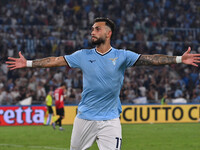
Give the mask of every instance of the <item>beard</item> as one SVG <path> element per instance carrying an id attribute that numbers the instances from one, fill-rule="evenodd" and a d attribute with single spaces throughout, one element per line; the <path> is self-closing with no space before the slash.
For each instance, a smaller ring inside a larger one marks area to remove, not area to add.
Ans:
<path id="1" fill-rule="evenodd" d="M 97 46 L 105 43 L 105 39 L 101 38 L 96 38 L 95 36 L 96 40 L 96 41 L 91 39 L 91 41 L 93 45 L 97 45 Z"/>

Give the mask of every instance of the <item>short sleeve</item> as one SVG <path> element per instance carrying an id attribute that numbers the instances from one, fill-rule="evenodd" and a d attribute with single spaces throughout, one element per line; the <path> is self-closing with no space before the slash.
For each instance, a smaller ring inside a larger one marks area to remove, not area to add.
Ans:
<path id="1" fill-rule="evenodd" d="M 65 55 L 64 57 L 68 64 L 71 68 L 80 68 L 81 62 L 81 56 L 82 50 L 79 50 L 75 52 L 70 55 Z"/>
<path id="2" fill-rule="evenodd" d="M 126 67 L 130 67 L 134 65 L 137 61 L 141 55 L 131 51 L 127 50 L 126 52 L 125 50 L 126 56 Z"/>

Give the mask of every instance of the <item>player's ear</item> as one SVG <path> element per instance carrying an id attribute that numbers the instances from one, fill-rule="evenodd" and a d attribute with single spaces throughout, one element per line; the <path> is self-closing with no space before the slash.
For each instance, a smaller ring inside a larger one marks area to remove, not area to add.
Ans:
<path id="1" fill-rule="evenodd" d="M 107 34 L 107 37 L 111 39 L 112 33 L 112 31 L 110 29 Z"/>

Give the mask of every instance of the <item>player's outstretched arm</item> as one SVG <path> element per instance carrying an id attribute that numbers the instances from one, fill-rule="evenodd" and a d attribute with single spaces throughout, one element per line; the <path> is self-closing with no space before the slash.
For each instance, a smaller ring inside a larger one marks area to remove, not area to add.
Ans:
<path id="1" fill-rule="evenodd" d="M 171 56 L 155 54 L 156 55 L 141 55 L 141 56 L 137 62 L 136 61 L 136 65 L 164 65 L 171 64 L 182 63 L 195 66 L 198 67 L 197 63 L 200 63 L 200 54 L 191 54 L 190 51 L 191 53 L 191 48 L 189 47 L 187 51 L 181 56 Z"/>
<path id="2" fill-rule="evenodd" d="M 6 61 L 6 64 L 8 64 L 8 68 L 10 68 L 10 70 L 19 69 L 17 68 L 33 67 L 45 68 L 52 67 L 66 66 L 67 65 L 66 61 L 65 61 L 63 56 L 57 57 L 50 57 L 39 59 L 34 60 L 30 61 L 26 60 L 24 56 L 23 56 L 20 51 L 19 54 L 19 58 L 8 57 L 8 61 Z"/>

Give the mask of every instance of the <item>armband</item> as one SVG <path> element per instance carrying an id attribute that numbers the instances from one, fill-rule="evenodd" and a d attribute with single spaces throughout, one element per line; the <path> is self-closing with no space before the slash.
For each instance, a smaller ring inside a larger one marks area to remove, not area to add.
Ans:
<path id="1" fill-rule="evenodd" d="M 27 60 L 26 65 L 28 67 L 32 67 L 32 65 L 33 61 Z"/>
<path id="2" fill-rule="evenodd" d="M 176 56 L 176 63 L 182 63 L 182 56 Z"/>

